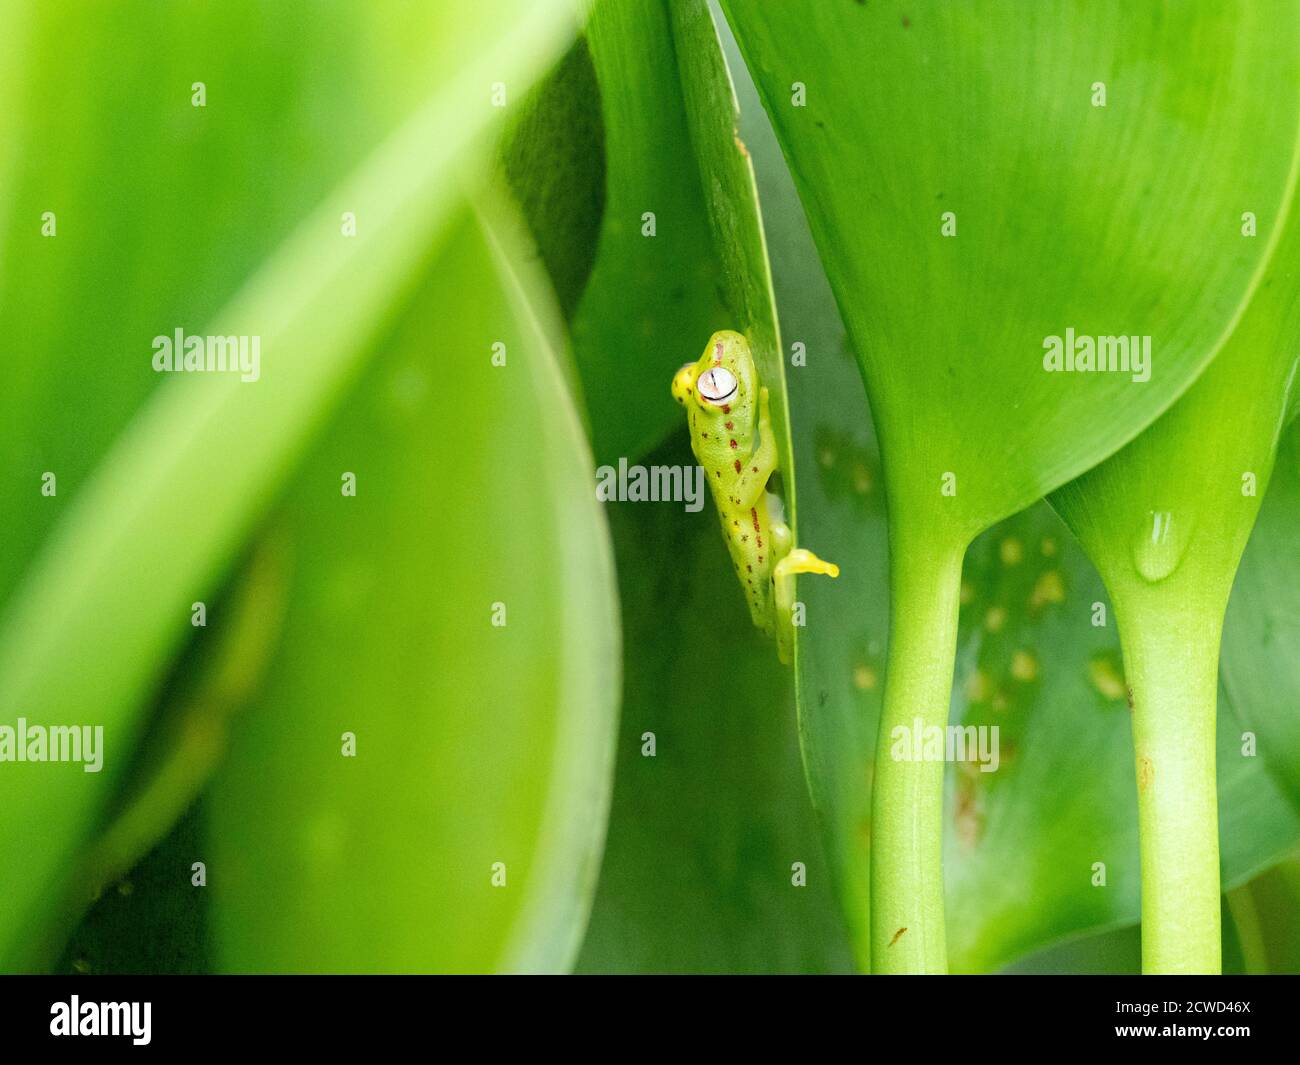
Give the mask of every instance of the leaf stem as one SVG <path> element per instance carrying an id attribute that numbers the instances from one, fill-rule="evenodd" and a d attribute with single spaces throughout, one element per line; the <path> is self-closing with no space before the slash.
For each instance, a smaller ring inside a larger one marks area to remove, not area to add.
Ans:
<path id="1" fill-rule="evenodd" d="M 898 522 L 891 516 L 891 614 L 886 685 L 877 746 L 872 804 L 871 879 L 871 954 L 874 973 L 939 973 L 947 970 L 942 864 L 944 762 L 917 759 L 914 738 L 933 726 L 947 726 L 954 668 L 964 542 Z"/>
<path id="2" fill-rule="evenodd" d="M 1222 612 L 1165 596 L 1158 601 L 1143 601 L 1135 613 L 1118 619 L 1132 704 L 1141 860 L 1142 965 L 1144 973 L 1218 973 L 1221 969 L 1220 891 L 1216 785 L 1216 718 L 1217 674 Z"/>

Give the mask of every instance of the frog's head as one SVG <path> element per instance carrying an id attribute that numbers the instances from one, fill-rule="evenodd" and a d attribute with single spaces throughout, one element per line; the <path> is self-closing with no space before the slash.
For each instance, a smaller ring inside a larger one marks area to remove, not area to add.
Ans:
<path id="1" fill-rule="evenodd" d="M 757 399 L 756 374 L 748 342 L 741 334 L 731 331 L 720 331 L 714 333 L 699 360 L 685 365 L 673 376 L 672 391 L 674 398 L 690 411 L 692 406 L 707 414 L 735 415 L 743 418 L 753 410 Z"/>

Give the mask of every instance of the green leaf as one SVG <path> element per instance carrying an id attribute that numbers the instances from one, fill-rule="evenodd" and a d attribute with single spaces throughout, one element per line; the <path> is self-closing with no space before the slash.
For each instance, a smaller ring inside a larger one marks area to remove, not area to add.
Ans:
<path id="1" fill-rule="evenodd" d="M 55 896 L 45 896 L 125 771 L 154 688 L 189 627 L 190 604 L 214 590 L 231 559 L 371 349 L 368 343 L 436 243 L 454 200 L 454 164 L 494 116 L 483 87 L 509 73 L 525 84 L 562 45 L 568 12 L 560 2 L 542 5 L 495 2 L 430 8 L 423 54 L 410 33 L 361 4 L 349 9 L 358 21 L 356 41 L 370 41 L 361 62 L 392 125 L 420 98 L 424 102 L 316 209 L 218 312 L 197 322 L 183 311 L 191 280 L 131 320 L 148 325 L 107 348 L 88 342 L 85 352 L 149 378 L 150 337 L 178 322 L 219 335 L 260 336 L 264 358 L 259 382 L 203 374 L 166 382 L 114 443 L 96 469 L 84 485 L 63 480 L 68 511 L 45 518 L 52 533 L 7 601 L 0 627 L 0 704 L 18 709 L 32 724 L 102 723 L 108 750 L 103 773 L 83 774 L 78 766 L 13 765 L 0 778 L 0 805 L 25 812 L 0 844 L 0 869 L 8 902 L 0 918 L 0 958 L 16 956 L 23 939 L 38 935 Z M 0 110 L 25 138 L 38 135 L 39 75 L 59 71 L 113 85 L 121 59 L 113 44 L 120 40 L 176 41 L 176 55 L 211 51 L 210 34 L 229 43 L 222 64 L 247 64 L 240 8 L 211 25 L 150 5 L 110 10 L 89 5 L 107 24 L 67 27 L 53 9 L 30 15 L 31 64 L 5 86 L 14 93 Z M 96 273 L 76 273 L 94 254 L 76 241 L 42 247 L 44 257 L 71 255 L 46 271 L 38 264 L 5 288 L 2 324 L 26 318 L 30 332 L 8 332 L 36 351 L 62 351 L 61 322 L 94 323 L 92 316 L 61 313 L 62 302 L 94 289 Z M 189 97 L 164 93 L 175 74 L 165 68 L 150 74 L 152 104 L 133 116 L 153 154 L 163 153 L 171 124 L 191 121 Z M 60 165 L 92 191 L 142 167 L 139 156 L 118 157 L 114 139 L 84 142 L 81 166 Z M 53 363 L 23 360 L 24 384 L 4 397 L 7 405 L 39 385 L 64 398 L 87 382 L 48 374 Z M 24 494 L 22 507 L 5 515 L 18 528 L 41 503 L 39 450 L 8 488 Z M 97 439 L 105 443 L 127 421 L 124 412 L 153 385 L 119 386 Z M 19 203 L 39 202 L 20 154 L 10 152 L 1 182 L 24 191 Z M 261 158 L 294 150 L 274 124 L 254 125 Z M 271 20 L 279 48 L 316 9 L 304 5 Z M 126 217 L 135 239 L 165 227 L 141 205 Z M 363 219 L 353 240 L 342 239 L 338 220 L 346 210 Z M 64 218 L 65 231 L 90 232 L 88 220 Z M 443 62 L 403 65 L 413 52 Z M 141 300 L 153 292 L 147 277 L 137 278 Z M 277 92 L 273 83 L 249 90 L 253 97 Z M 224 159 L 227 146 L 218 139 L 211 158 Z M 22 420 L 18 440 L 28 439 L 32 423 Z M 113 129 L 90 121 L 83 129 Z M 154 70 L 146 60 L 130 69 Z"/>
<path id="2" fill-rule="evenodd" d="M 624 692 L 613 803 L 600 884 L 579 963 L 580 972 L 754 973 L 843 971 L 852 965 L 848 942 L 833 894 L 833 881 L 810 806 L 799 760 L 791 674 L 751 622 L 742 596 L 730 586 L 726 549 L 709 512 L 689 513 L 680 503 L 608 503 L 618 568 L 625 644 Z M 684 433 L 645 459 L 656 464 L 690 464 L 693 459 Z M 719 685 L 709 663 L 726 661 L 728 682 Z M 806 887 L 794 887 L 795 863 L 803 863 Z M 654 755 L 644 754 L 651 733 Z"/>
<path id="3" fill-rule="evenodd" d="M 720 27 L 740 101 L 741 134 L 753 157 L 771 255 L 776 293 L 789 345 L 802 344 L 808 365 L 788 370 L 790 421 L 800 485 L 802 525 L 808 538 L 828 559 L 855 559 L 836 581 L 805 581 L 799 594 L 807 609 L 807 628 L 800 635 L 796 665 L 799 729 L 808 786 L 821 823 L 831 869 L 859 967 L 869 963 L 867 853 L 870 777 L 862 768 L 874 748 L 888 616 L 885 514 L 878 455 L 858 368 L 778 144 L 727 26 Z"/>
<path id="4" fill-rule="evenodd" d="M 600 888 L 579 968 L 592 972 L 841 972 L 849 963 L 848 949 L 799 768 L 791 674 L 779 664 L 774 647 L 755 630 L 734 584 L 709 500 L 703 511 L 683 511 L 680 503 L 611 503 L 626 639 L 624 714 L 610 834 Z M 643 395 L 626 390 L 624 365 L 583 365 L 586 394 L 634 397 L 636 410 L 611 412 L 594 403 L 596 440 L 622 431 L 601 421 L 652 411 L 678 364 L 693 357 L 716 327 L 747 331 L 772 392 L 787 503 L 792 503 L 794 481 L 785 426 L 782 363 L 752 168 L 736 129 L 736 104 L 714 25 L 704 3 L 669 4 L 680 86 L 663 85 L 663 94 L 638 122 L 683 106 L 690 139 L 675 154 L 693 154 L 708 215 L 701 233 L 708 245 L 706 293 L 726 306 L 695 322 L 672 317 L 671 349 L 653 353 L 657 376 Z M 670 404 L 673 437 L 645 462 L 693 467 L 680 409 Z M 729 683 L 710 682 L 706 660 L 725 658 Z M 652 291 L 620 304 L 638 308 L 657 298 Z M 672 159 L 675 175 L 690 175 L 694 166 Z M 650 14 L 647 6 L 622 4 L 622 13 Z M 652 732 L 655 754 L 643 753 Z"/>
<path id="5" fill-rule="evenodd" d="M 1220 636 L 1233 580 L 1273 467 L 1278 440 L 1300 358 L 1300 302 L 1294 298 L 1293 282 L 1300 273 L 1300 225 L 1291 211 L 1275 223 L 1282 231 L 1279 247 L 1265 279 L 1220 355 L 1182 399 L 1130 445 L 1050 498 L 1095 563 L 1114 601 L 1133 705 L 1142 853 L 1144 971 L 1218 971 L 1220 966 L 1218 838 L 1215 821 L 1215 724 Z"/>
<path id="6" fill-rule="evenodd" d="M 714 22 L 706 0 L 670 0 L 675 41 L 691 138 L 713 238 L 714 255 L 720 274 L 720 292 L 730 316 L 727 327 L 746 334 L 763 384 L 769 388 L 787 523 L 797 538 L 797 504 L 786 407 L 784 362 L 761 215 L 749 152 L 739 135 L 738 103 Z"/>
<path id="7" fill-rule="evenodd" d="M 691 337 L 691 321 L 672 318 L 679 334 L 675 348 L 689 361 L 716 328 L 732 329 L 747 335 L 763 383 L 770 390 L 785 520 L 797 539 L 797 505 L 785 394 L 784 365 L 754 174 L 747 149 L 738 134 L 738 104 L 712 15 L 705 0 L 670 0 L 671 32 L 680 84 L 661 111 L 673 113 L 678 92 L 697 169 L 698 193 L 704 200 L 711 269 L 717 272 L 717 293 L 724 309 L 712 313 L 712 325 Z M 585 362 L 581 366 L 597 447 L 629 417 L 640 419 L 640 412 L 656 404 L 628 388 L 628 365 Z M 642 30 L 654 35 L 658 20 L 651 9 L 637 3 L 612 0 L 596 10 L 624 20 L 623 29 L 640 17 Z M 611 414 L 603 397 L 637 395 L 634 404 L 624 402 Z M 619 40 L 610 27 L 597 33 L 593 22 L 593 39 Z M 607 119 L 611 143 L 616 138 L 614 117 Z M 674 367 L 664 366 L 661 382 L 670 380 Z M 648 361 L 655 367 L 663 366 L 661 353 Z M 575 328 L 581 351 L 582 321 Z M 646 358 L 632 358 L 632 365 L 644 366 Z M 692 168 L 678 166 L 677 170 L 689 176 Z M 680 410 L 675 419 L 681 433 Z"/>
<path id="8" fill-rule="evenodd" d="M 596 0 L 586 31 L 599 85 L 605 135 L 606 200 L 596 264 L 572 324 L 574 353 L 583 380 L 596 460 L 603 465 L 640 457 L 682 424 L 682 416 L 668 389 L 674 371 L 696 356 L 714 330 L 733 326 L 720 290 L 721 266 L 715 254 L 698 168 L 689 161 L 691 137 L 679 77 L 667 0 Z M 653 215 L 654 235 L 646 237 L 648 213 Z"/>
<path id="9" fill-rule="evenodd" d="M 16 54 L 3 63 L 0 174 L 6 224 L 0 232 L 0 318 L 6 339 L 7 385 L 0 395 L 0 504 L 6 548 L 0 558 L 0 597 L 9 597 L 37 550 L 86 485 L 99 461 L 164 376 L 148 371 L 151 338 L 179 327 L 199 332 L 315 205 L 373 151 L 400 118 L 428 93 L 428 84 L 413 85 L 400 56 L 412 57 L 411 37 L 426 38 L 415 55 L 429 62 L 487 33 L 454 8 L 424 19 L 405 40 L 388 20 L 370 18 L 363 3 L 334 4 L 327 23 L 313 3 L 283 2 L 270 14 L 255 0 L 209 5 L 132 0 L 111 5 L 76 0 L 60 5 L 7 3 L 0 12 L 7 25 L 0 35 Z M 56 472 L 59 495 L 40 497 L 40 475 Z M 192 83 L 202 80 L 210 89 L 205 107 L 191 106 Z M 44 213 L 52 213 L 55 236 L 42 236 Z M 305 100 L 329 122 L 306 121 Z"/>
<path id="10" fill-rule="evenodd" d="M 889 970 L 941 969 L 946 965 L 939 828 L 943 818 L 940 765 L 892 759 L 888 737 L 920 714 L 926 727 L 946 723 L 956 640 L 961 557 L 974 535 L 1091 466 L 1130 439 L 1184 391 L 1231 333 L 1267 265 L 1292 190 L 1300 104 L 1292 58 L 1300 14 L 1290 11 L 1284 24 L 1248 5 L 1143 10 L 1115 2 L 1088 8 L 1011 4 L 825 4 L 808 7 L 724 3 L 795 175 L 823 261 L 861 362 L 884 458 L 891 536 L 893 609 L 885 711 L 875 778 L 872 940 L 874 963 Z M 1045 340 L 1068 332 L 1092 336 L 1153 336 L 1151 373 L 1045 373 Z M 1247 209 L 1265 222 L 1264 238 L 1242 239 L 1242 217 Z M 808 760 L 843 770 L 845 761 L 813 755 Z"/>
<path id="11" fill-rule="evenodd" d="M 1139 919 L 1135 791 L 1123 671 L 1113 619 L 1104 628 L 1091 625 L 1092 603 L 1112 608 L 1094 568 L 1056 516 L 1042 504 L 991 529 L 972 546 L 964 567 L 953 721 L 1001 729 L 1003 762 L 996 774 L 948 771 L 944 854 L 953 969 L 986 972 L 1088 930 L 1131 925 Z M 761 114 L 746 105 L 753 88 L 735 63 L 745 137 L 754 155 L 786 335 L 808 347 L 808 370 L 792 373 L 791 404 L 803 523 L 832 557 L 861 557 L 837 582 L 808 582 L 800 592 L 808 607 L 809 631 L 801 646 L 800 700 L 805 759 L 861 963 L 865 965 L 870 781 L 862 766 L 870 761 L 879 709 L 887 621 L 885 519 L 879 463 L 850 349 L 777 146 Z M 1241 759 L 1241 729 L 1225 700 L 1219 734 L 1220 795 L 1225 883 L 1240 883 L 1290 845 L 1300 827 L 1261 759 Z M 1291 515 L 1273 503 L 1286 491 L 1295 463 L 1280 464 L 1242 570 L 1258 552 L 1261 573 L 1285 572 L 1294 553 Z M 1272 580 L 1278 599 L 1263 615 L 1281 629 L 1289 580 Z M 1107 862 L 1108 888 L 1092 887 L 1092 862 Z M 1256 654 L 1245 665 L 1265 688 L 1276 673 L 1260 671 Z M 1280 717 L 1290 705 L 1284 691 L 1264 704 Z M 1285 662 L 1285 643 L 1273 643 L 1271 658 Z M 1269 528 L 1274 546 L 1263 553 Z M 1225 649 L 1225 677 L 1233 654 Z"/>
<path id="12" fill-rule="evenodd" d="M 966 563 L 953 720 L 966 725 L 998 725 L 1000 762 L 997 772 L 981 773 L 964 764 L 951 767 L 946 778 L 944 861 L 952 969 L 961 972 L 993 971 L 1033 951 L 1085 932 L 1134 924 L 1140 917 L 1136 789 L 1127 685 L 1111 600 L 1086 555 L 1047 506 L 1042 504 L 992 529 L 973 544 Z M 1262 759 L 1241 758 L 1241 726 L 1226 699 L 1220 705 L 1217 750 L 1224 884 L 1240 883 L 1285 852 L 1300 835 L 1300 819 L 1273 782 Z M 1105 864 L 1105 886 L 1095 886 L 1096 863 Z"/>
<path id="13" fill-rule="evenodd" d="M 1252 975 L 1268 973 L 1300 975 L 1300 929 L 1297 925 L 1297 916 L 1300 912 L 1300 857 L 1293 857 L 1228 895 L 1229 905 L 1242 947 L 1246 972 Z"/>
<path id="14" fill-rule="evenodd" d="M 291 553 L 279 535 L 264 535 L 231 587 L 205 608 L 204 623 L 174 665 L 160 698 L 160 711 L 153 716 L 134 756 L 125 786 L 115 795 L 104 822 L 80 851 L 73 866 L 62 878 L 60 903 L 49 907 L 52 915 L 34 938 L 25 965 L 45 970 L 60 953 L 73 954 L 72 961 L 102 971 L 115 962 L 77 945 L 85 940 L 120 939 L 102 897 L 136 892 L 136 868 L 155 846 L 170 853 L 174 840 L 164 840 L 186 811 L 194 808 L 226 752 L 231 723 L 263 680 L 280 636 Z M 193 930 L 199 922 L 194 918 L 176 919 L 189 903 L 206 903 L 206 891 L 197 898 L 188 878 L 178 873 L 193 866 L 194 842 L 187 857 L 174 865 L 169 876 L 155 858 L 144 862 L 147 872 L 140 894 L 130 907 L 156 905 L 161 913 L 172 915 L 167 927 L 155 930 L 165 942 L 178 929 Z M 81 921 L 80 931 L 64 953 L 70 931 Z"/>
<path id="15" fill-rule="evenodd" d="M 617 705 L 618 625 L 607 533 L 592 492 L 589 453 L 545 332 L 536 321 L 534 274 L 517 283 L 518 247 L 489 248 L 502 232 L 497 222 L 486 236 L 479 223 L 462 224 L 383 345 L 386 354 L 298 476 L 282 513 L 304 565 L 291 592 L 282 651 L 270 682 L 246 716 L 210 799 L 214 910 L 221 967 L 236 971 L 555 971 L 567 968 L 578 946 L 598 868 L 610 784 Z M 503 339 L 509 353 L 505 367 L 491 365 L 482 338 Z M 356 498 L 340 494 L 340 472 L 356 472 Z M 355 735 L 355 758 L 340 754 L 347 734 Z M 448 357 L 430 362 L 430 344 Z"/>
<path id="16" fill-rule="evenodd" d="M 1294 426 L 1284 436 L 1272 482 L 1260 510 L 1257 526 L 1246 548 L 1233 589 L 1224 626 L 1222 678 L 1227 697 L 1245 729 L 1253 733 L 1259 757 L 1293 804 L 1300 810 L 1300 690 L 1300 532 L 1300 426 Z"/>
<path id="17" fill-rule="evenodd" d="M 888 463 L 888 492 L 934 521 L 972 535 L 1092 466 L 1134 435 L 1189 385 L 1230 332 L 1265 264 L 1292 183 L 1300 112 L 1293 58 L 1300 13 L 1279 18 L 1248 3 L 1147 10 L 1114 1 L 1087 8 L 1009 3 L 739 4 L 723 1 L 788 157 L 834 290 L 857 348 Z M 1054 374 L 1043 372 L 1043 339 L 1069 327 L 1081 335 L 1135 334 L 1155 337 L 1151 380 L 1138 387 L 1126 373 Z M 1240 229 L 1242 211 L 1254 211 L 1266 236 L 1244 241 Z M 942 502 L 937 489 L 944 470 L 957 473 L 958 495 Z M 944 211 L 957 214 L 957 236 L 940 235 Z M 1106 107 L 1092 106 L 1090 85 L 1106 83 Z M 795 82 L 806 87 L 805 107 L 791 102 Z"/>
<path id="18" fill-rule="evenodd" d="M 599 87 L 586 37 L 580 35 L 560 62 L 532 92 L 502 145 L 501 160 L 508 187 L 518 202 L 556 292 L 560 308 L 566 320 L 572 319 L 595 263 L 605 199 L 605 149 Z"/>
<path id="19" fill-rule="evenodd" d="M 67 943 L 53 970 L 57 973 L 99 973 L 143 975 L 204 973 L 210 971 L 210 947 L 208 933 L 209 907 L 207 893 L 192 888 L 185 872 L 203 849 L 202 806 L 197 804 L 176 823 L 166 837 L 130 870 L 130 875 L 118 881 L 102 894 Z"/>

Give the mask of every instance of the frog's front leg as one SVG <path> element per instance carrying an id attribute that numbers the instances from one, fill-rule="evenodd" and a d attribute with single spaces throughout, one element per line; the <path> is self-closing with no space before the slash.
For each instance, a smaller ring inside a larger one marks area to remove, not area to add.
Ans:
<path id="1" fill-rule="evenodd" d="M 737 458 L 738 474 L 735 483 L 735 505 L 745 509 L 753 508 L 765 489 L 772 473 L 777 467 L 778 458 L 774 433 L 772 429 L 768 388 L 764 386 L 760 389 L 758 427 L 759 440 L 753 454 L 743 463 Z"/>
<path id="2" fill-rule="evenodd" d="M 801 548 L 792 548 L 784 552 L 783 557 L 779 556 L 772 573 L 773 593 L 776 615 L 775 624 L 778 653 L 782 663 L 788 664 L 792 661 L 794 638 L 793 611 L 795 588 L 795 575 L 799 573 L 815 573 L 838 577 L 840 567 L 821 559 L 812 552 Z M 772 530 L 773 544 L 783 544 L 788 548 L 792 539 L 789 529 L 782 523 L 775 523 Z"/>

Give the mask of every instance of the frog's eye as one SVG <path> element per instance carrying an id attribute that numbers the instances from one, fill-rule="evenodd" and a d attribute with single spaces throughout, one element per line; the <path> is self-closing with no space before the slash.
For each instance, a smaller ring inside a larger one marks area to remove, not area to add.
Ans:
<path id="1" fill-rule="evenodd" d="M 712 403 L 723 403 L 735 395 L 738 389 L 738 383 L 735 375 L 723 367 L 713 367 L 708 369 L 698 378 L 697 387 L 701 397 Z"/>

